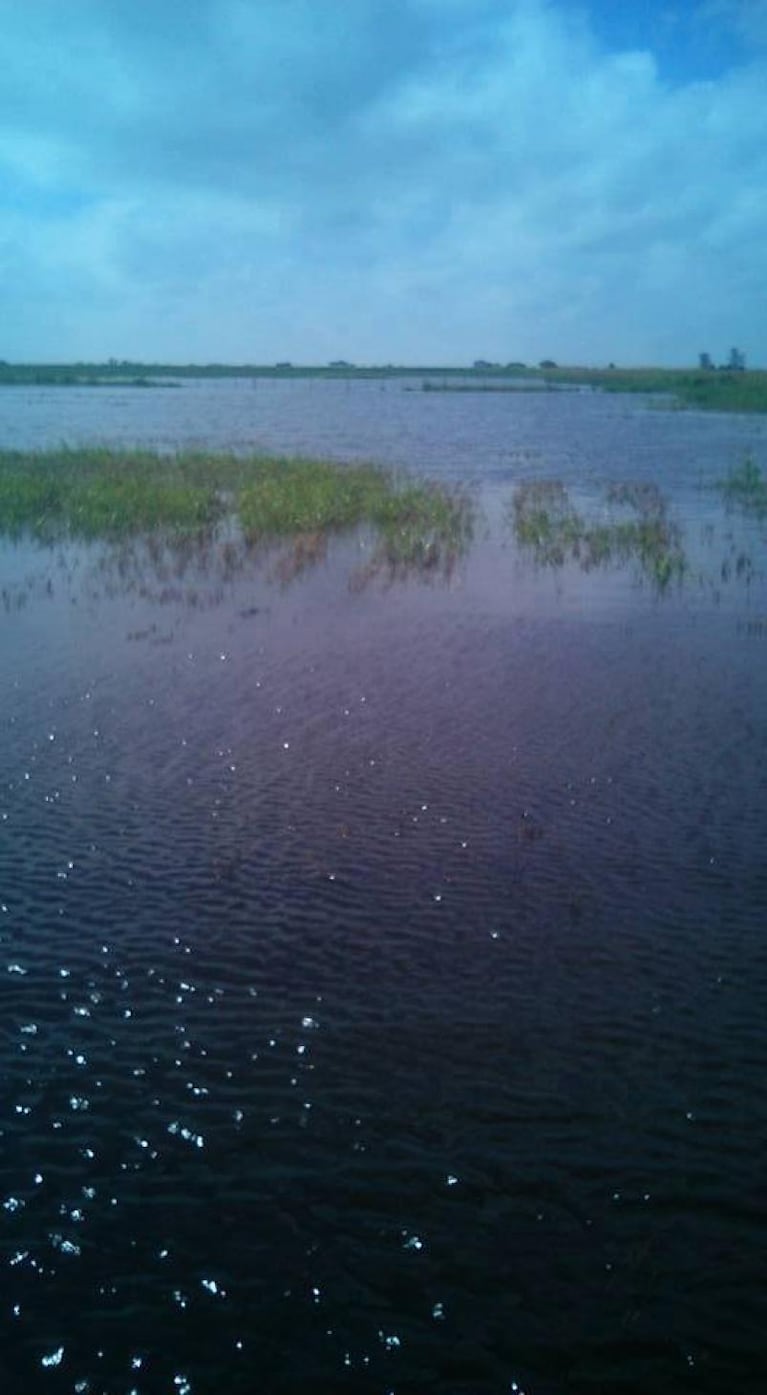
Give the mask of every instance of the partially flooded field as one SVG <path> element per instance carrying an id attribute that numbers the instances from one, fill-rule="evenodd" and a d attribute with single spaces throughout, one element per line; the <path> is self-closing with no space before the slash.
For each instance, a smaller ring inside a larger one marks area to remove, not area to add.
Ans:
<path id="1" fill-rule="evenodd" d="M 445 1395 L 761 1391 L 765 1317 L 762 1272 L 767 875 L 764 849 L 767 748 L 766 426 L 761 421 L 662 414 L 614 399 L 410 394 L 366 384 L 279 384 L 121 396 L 103 387 L 68 438 L 143 450 L 154 514 L 127 508 L 123 477 L 73 470 L 69 496 L 50 459 L 57 500 L 0 517 L 0 989 L 3 1009 L 0 1186 L 4 1234 L 0 1360 L 3 1391 L 143 1392 L 445 1391 Z M 11 449 L 60 449 L 42 388 L 21 401 L 4 437 Z M 193 484 L 207 504 L 154 523 Z M 310 477 L 283 461 L 298 452 L 326 462 Z M 284 462 L 247 475 L 255 451 Z M 192 446 L 206 468 L 178 467 Z M 339 476 L 333 461 L 367 463 Z"/>

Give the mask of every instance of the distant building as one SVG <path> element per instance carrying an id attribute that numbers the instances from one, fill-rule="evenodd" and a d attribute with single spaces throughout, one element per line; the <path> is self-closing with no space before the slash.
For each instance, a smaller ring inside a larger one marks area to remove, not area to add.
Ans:
<path id="1" fill-rule="evenodd" d="M 727 361 L 716 365 L 719 372 L 746 371 L 746 354 L 736 347 L 732 347 Z M 701 369 L 714 369 L 715 365 L 712 362 L 709 354 L 702 352 L 699 356 L 699 364 Z"/>

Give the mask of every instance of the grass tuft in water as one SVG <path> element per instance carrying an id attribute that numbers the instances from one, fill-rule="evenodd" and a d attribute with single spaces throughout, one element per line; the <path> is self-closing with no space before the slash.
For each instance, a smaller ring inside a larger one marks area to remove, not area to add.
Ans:
<path id="1" fill-rule="evenodd" d="M 754 515 L 761 517 L 767 516 L 767 482 L 760 468 L 751 457 L 746 457 L 742 465 L 731 471 L 725 480 L 721 482 L 719 487 L 727 501 Z"/>
<path id="2" fill-rule="evenodd" d="M 393 578 L 410 570 L 449 572 L 456 561 L 465 553 L 473 537 L 474 513 L 470 498 L 460 491 L 450 491 L 441 486 L 427 483 L 413 483 L 402 486 L 381 499 L 374 510 L 371 519 L 379 534 L 379 541 L 373 561 L 373 567 Z"/>
<path id="3" fill-rule="evenodd" d="M 510 518 L 518 544 L 533 551 L 537 563 L 559 567 L 572 560 L 586 570 L 605 565 L 638 561 L 644 573 L 661 589 L 684 574 L 686 564 L 679 528 L 668 517 L 663 495 L 651 484 L 625 484 L 610 486 L 605 497 L 609 512 L 607 518 L 589 519 L 575 508 L 564 485 L 556 481 L 536 481 L 518 486 L 511 502 Z M 619 514 L 621 509 L 629 509 L 634 516 L 626 518 Z"/>

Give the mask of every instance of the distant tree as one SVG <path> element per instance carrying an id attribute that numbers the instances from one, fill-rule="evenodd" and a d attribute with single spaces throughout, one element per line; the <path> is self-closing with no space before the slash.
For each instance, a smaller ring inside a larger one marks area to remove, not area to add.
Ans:
<path id="1" fill-rule="evenodd" d="M 735 371 L 741 371 L 745 370 L 746 362 L 745 354 L 736 347 L 732 347 L 728 362 L 728 368 Z"/>
<path id="2" fill-rule="evenodd" d="M 540 361 L 539 368 L 544 369 L 555 369 L 557 366 L 556 362 L 550 359 L 545 359 Z"/>
<path id="3" fill-rule="evenodd" d="M 699 365 L 701 370 L 710 370 L 713 366 L 710 354 L 707 352 L 701 352 L 699 355 Z"/>

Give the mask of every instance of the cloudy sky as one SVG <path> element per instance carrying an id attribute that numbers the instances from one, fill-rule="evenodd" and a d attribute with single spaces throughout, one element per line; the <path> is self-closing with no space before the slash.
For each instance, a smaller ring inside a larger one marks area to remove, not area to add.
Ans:
<path id="1" fill-rule="evenodd" d="M 233 361 L 464 363 L 472 359 L 685 364 L 704 349 L 721 359 L 737 344 L 753 365 L 767 364 L 767 0 L 419 0 L 25 0 L 0 0 L 0 354 L 11 361 L 131 358 L 182 362 Z"/>

